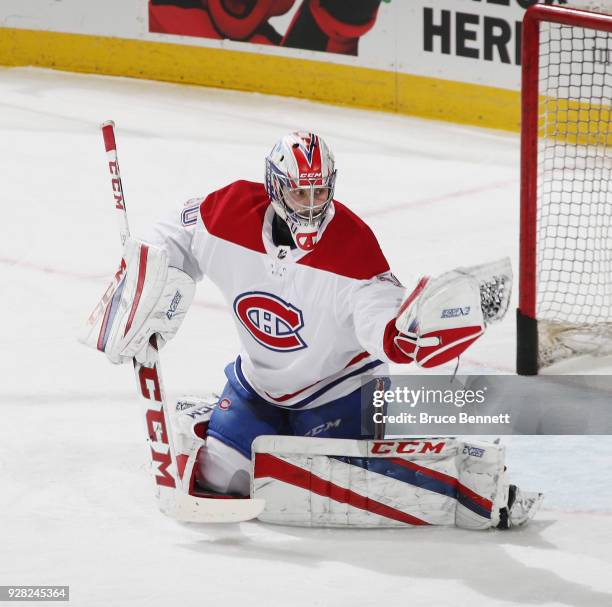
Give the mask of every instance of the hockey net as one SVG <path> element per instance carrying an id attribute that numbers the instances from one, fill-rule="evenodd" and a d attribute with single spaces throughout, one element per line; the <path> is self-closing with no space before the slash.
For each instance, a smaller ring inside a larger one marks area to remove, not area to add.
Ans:
<path id="1" fill-rule="evenodd" d="M 517 371 L 523 374 L 534 374 L 541 368 L 574 356 L 612 354 L 612 127 L 612 16 L 603 13 L 612 11 L 612 2 L 607 6 L 589 1 L 587 8 L 603 11 L 595 13 L 567 8 L 537 5 L 527 11 L 523 25 L 523 60 L 521 180 L 521 261 L 518 330 Z"/>

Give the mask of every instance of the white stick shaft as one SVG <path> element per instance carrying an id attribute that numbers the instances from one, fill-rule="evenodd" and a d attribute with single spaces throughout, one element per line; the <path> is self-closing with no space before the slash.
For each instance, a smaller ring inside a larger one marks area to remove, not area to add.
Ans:
<path id="1" fill-rule="evenodd" d="M 111 183 L 117 214 L 122 247 L 130 234 L 121 178 L 114 130 L 115 126 L 114 121 L 107 121 L 101 125 L 101 128 L 108 159 L 108 164 L 111 177 Z"/>
<path id="2" fill-rule="evenodd" d="M 165 514 L 174 515 L 176 508 L 176 490 L 183 490 L 172 440 L 167 404 L 162 382 L 157 344 L 157 336 L 153 335 L 150 339 L 147 355 L 147 362 L 142 364 L 133 359 L 138 391 L 142 398 L 148 445 L 150 449 L 150 461 L 154 477 L 159 507 Z M 118 159 L 113 120 L 101 125 L 111 178 L 112 189 L 122 244 L 123 246 L 130 233 Z"/>
<path id="3" fill-rule="evenodd" d="M 195 498 L 189 494 L 189 479 L 181 479 L 178 462 L 173 443 L 167 402 L 161 376 L 157 339 L 157 335 L 152 335 L 149 342 L 146 364 L 133 360 L 137 386 L 142 402 L 151 466 L 155 482 L 158 505 L 162 512 L 179 520 L 187 522 L 239 522 L 257 517 L 266 504 L 260 499 L 219 499 Z M 117 150 L 113 120 L 101 124 L 108 161 L 114 199 L 122 245 L 124 245 L 130 233 L 117 154 Z"/>

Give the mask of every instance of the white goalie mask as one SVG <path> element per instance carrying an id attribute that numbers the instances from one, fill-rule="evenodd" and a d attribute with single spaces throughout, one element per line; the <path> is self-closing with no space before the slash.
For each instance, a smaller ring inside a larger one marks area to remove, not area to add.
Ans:
<path id="1" fill-rule="evenodd" d="M 274 147 L 266 159 L 266 172 L 265 187 L 275 211 L 288 225 L 295 243 L 300 250 L 308 251 L 314 248 L 320 235 L 320 228 L 333 199 L 336 174 L 335 164 L 333 155 L 324 141 L 314 133 L 295 132 L 283 137 Z"/>

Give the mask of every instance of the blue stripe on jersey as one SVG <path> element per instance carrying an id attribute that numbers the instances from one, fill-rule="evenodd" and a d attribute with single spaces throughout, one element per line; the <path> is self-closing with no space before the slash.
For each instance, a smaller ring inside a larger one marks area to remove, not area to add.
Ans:
<path id="1" fill-rule="evenodd" d="M 268 401 L 260 396 L 256 392 L 248 382 L 241 369 L 241 357 L 238 356 L 233 367 L 236 376 L 234 382 L 238 381 L 238 387 L 241 387 L 255 397 L 275 406 L 290 409 L 301 409 L 307 406 L 326 392 L 348 379 L 384 364 L 383 361 L 375 360 L 359 368 L 344 376 L 343 376 L 324 386 L 310 396 L 305 398 L 294 405 L 284 405 Z M 226 368 L 226 375 L 231 383 L 232 379 L 227 373 Z"/>

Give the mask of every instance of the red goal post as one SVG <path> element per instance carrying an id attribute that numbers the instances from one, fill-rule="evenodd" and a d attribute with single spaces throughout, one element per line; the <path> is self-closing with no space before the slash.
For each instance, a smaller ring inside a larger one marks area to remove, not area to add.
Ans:
<path id="1" fill-rule="evenodd" d="M 525 13 L 522 32 L 522 100 L 519 306 L 517 312 L 517 373 L 536 374 L 540 368 L 561 360 L 584 354 L 612 354 L 612 114 L 610 106 L 612 93 L 612 16 L 568 8 L 538 4 L 531 6 Z"/>

